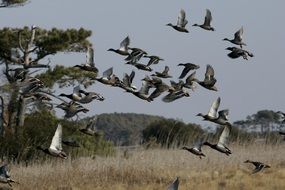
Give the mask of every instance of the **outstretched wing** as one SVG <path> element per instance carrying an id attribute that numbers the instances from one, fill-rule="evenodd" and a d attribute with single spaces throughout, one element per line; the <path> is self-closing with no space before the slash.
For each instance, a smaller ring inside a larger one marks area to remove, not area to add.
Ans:
<path id="1" fill-rule="evenodd" d="M 103 78 L 107 78 L 110 79 L 110 78 L 113 73 L 113 67 L 110 68 L 103 72 Z"/>
<path id="2" fill-rule="evenodd" d="M 222 146 L 226 147 L 228 143 L 230 132 L 231 131 L 231 127 L 229 125 L 225 125 L 223 130 L 221 134 L 218 142 L 218 146 Z"/>
<path id="3" fill-rule="evenodd" d="M 181 27 L 185 27 L 187 25 L 188 21 L 185 19 L 186 15 L 184 10 L 182 9 L 181 9 L 178 17 L 177 26 Z"/>
<path id="4" fill-rule="evenodd" d="M 214 101 L 211 106 L 207 115 L 211 117 L 216 118 L 217 116 L 217 111 L 219 107 L 221 99 L 220 98 L 219 96 L 217 99 L 217 100 Z"/>
<path id="5" fill-rule="evenodd" d="M 218 112 L 219 118 L 223 119 L 228 121 L 229 110 L 227 109 L 223 110 L 222 110 Z"/>
<path id="6" fill-rule="evenodd" d="M 128 49 L 129 43 L 130 45 L 130 39 L 128 35 L 120 44 L 120 48 L 119 49 L 123 51 L 127 51 Z"/>
<path id="7" fill-rule="evenodd" d="M 50 149 L 52 149 L 58 151 L 62 151 L 62 125 L 60 124 L 58 124 L 57 128 L 53 137 L 52 140 L 50 147 Z"/>
<path id="8" fill-rule="evenodd" d="M 209 9 L 206 9 L 206 17 L 205 15 L 204 25 L 209 26 L 210 26 L 210 22 L 212 21 L 212 17 L 211 13 Z"/>
<path id="9" fill-rule="evenodd" d="M 235 40 L 240 41 L 242 41 L 243 29 L 243 27 L 241 27 L 234 35 Z"/>

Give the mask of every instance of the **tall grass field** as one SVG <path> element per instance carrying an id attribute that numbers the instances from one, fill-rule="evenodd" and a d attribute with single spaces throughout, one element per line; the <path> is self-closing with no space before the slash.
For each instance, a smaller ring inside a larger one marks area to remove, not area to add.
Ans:
<path id="1" fill-rule="evenodd" d="M 50 190 L 102 190 L 165 190 L 176 177 L 180 177 L 180 181 L 179 190 L 257 190 L 285 190 L 285 145 L 278 145 L 274 146 L 264 145 L 253 145 L 249 146 L 231 145 L 233 155 L 227 156 L 207 147 L 203 147 L 206 157 L 202 159 L 184 150 L 178 148 L 174 149 L 148 149 L 138 148 L 130 150 L 119 150 L 115 156 L 111 157 L 91 157 L 63 160 L 52 157 L 43 162 L 37 162 L 26 164 L 9 164 L 11 178 L 21 184 L 13 184 L 13 189 L 18 190 L 33 190 L 37 189 Z M 254 166 L 243 162 L 248 159 L 263 162 L 272 167 L 255 174 L 251 174 Z M 6 184 L 0 184 L 0 189 L 12 189 Z"/>

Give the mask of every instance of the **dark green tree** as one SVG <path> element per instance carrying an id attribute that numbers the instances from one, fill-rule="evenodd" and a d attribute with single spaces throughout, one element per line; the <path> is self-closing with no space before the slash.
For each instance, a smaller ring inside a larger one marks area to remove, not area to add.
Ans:
<path id="1" fill-rule="evenodd" d="M 2 136 L 8 133 L 17 134 L 17 131 L 24 125 L 25 113 L 27 113 L 27 107 L 33 105 L 37 106 L 36 101 L 30 101 L 30 96 L 27 97 L 21 94 L 21 86 L 26 84 L 25 83 L 26 78 L 31 77 L 33 72 L 40 70 L 41 74 L 35 76 L 42 81 L 47 92 L 56 82 L 61 87 L 72 84 L 76 81 L 82 82 L 87 81 L 88 85 L 92 84 L 92 78 L 96 77 L 96 73 L 91 74 L 83 72 L 78 72 L 78 70 L 72 67 L 66 67 L 62 65 L 58 65 L 53 68 L 50 68 L 50 63 L 47 58 L 60 52 L 81 52 L 86 51 L 86 48 L 92 44 L 86 39 L 92 35 L 91 31 L 82 28 L 78 29 L 72 29 L 62 30 L 55 28 L 47 30 L 32 26 L 31 28 L 27 27 L 21 28 L 4 28 L 0 30 L 0 65 L 3 69 L 3 73 L 0 80 L 5 81 L 0 85 L 1 120 L 0 131 Z"/>

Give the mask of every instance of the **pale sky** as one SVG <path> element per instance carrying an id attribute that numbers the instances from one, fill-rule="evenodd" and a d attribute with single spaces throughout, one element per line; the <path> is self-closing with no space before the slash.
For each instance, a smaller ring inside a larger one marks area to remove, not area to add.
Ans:
<path id="1" fill-rule="evenodd" d="M 93 102 L 86 107 L 91 110 L 88 115 L 117 112 L 130 112 L 151 114 L 180 119 L 186 122 L 200 123 L 204 126 L 213 125 L 194 115 L 207 112 L 213 100 L 221 96 L 221 109 L 230 108 L 230 121 L 243 119 L 261 109 L 285 110 L 283 73 L 285 69 L 285 64 L 282 60 L 285 47 L 284 27 L 283 25 L 285 1 L 281 0 L 270 1 L 260 0 L 218 1 L 206 0 L 202 1 L 186 0 L 175 1 L 171 0 L 139 1 L 129 0 L 113 1 L 107 0 L 103 1 L 91 0 L 78 1 L 70 0 L 33 0 L 30 4 L 22 7 L 6 9 L 0 9 L 0 27 L 18 27 L 36 25 L 42 28 L 48 28 L 57 27 L 62 29 L 83 27 L 92 30 L 93 34 L 90 40 L 93 44 L 95 49 L 95 62 L 101 73 L 110 67 L 114 67 L 114 73 L 122 78 L 124 72 L 130 73 L 133 68 L 136 72 L 134 84 L 138 87 L 142 86 L 140 79 L 148 73 L 124 64 L 123 57 L 107 50 L 111 47 L 117 49 L 121 41 L 129 34 L 131 41 L 131 47 L 138 47 L 144 49 L 151 55 L 158 55 L 166 60 L 152 67 L 154 71 L 162 71 L 165 65 L 170 66 L 170 74 L 175 77 L 171 79 L 176 81 L 183 68 L 177 67 L 178 63 L 192 62 L 201 66 L 197 73 L 197 78 L 201 80 L 204 76 L 206 65 L 210 64 L 214 67 L 217 81 L 218 92 L 209 91 L 200 87 L 187 98 L 180 99 L 171 103 L 163 103 L 160 97 L 149 103 L 124 92 L 118 88 L 114 88 L 97 83 L 87 90 L 93 90 L 102 94 L 106 98 L 104 102 Z M 246 61 L 241 58 L 234 60 L 227 57 L 228 51 L 224 49 L 235 45 L 221 40 L 225 37 L 233 39 L 233 34 L 242 26 L 244 27 L 244 41 L 247 45 L 245 49 L 251 51 L 256 56 Z M 62 54 L 55 56 L 51 56 L 52 65 L 58 64 L 73 65 L 85 62 L 85 54 Z M 169 22 L 176 23 L 179 11 L 182 7 L 185 11 L 188 22 L 187 27 L 190 33 L 180 33 L 167 26 Z M 216 31 L 214 32 L 206 31 L 197 27 L 191 27 L 195 23 L 203 23 L 206 8 L 211 9 L 213 20 L 212 24 Z M 71 92 L 72 87 L 64 91 Z M 61 90 L 55 91 L 58 95 Z M 145 63 L 148 60 L 141 60 Z"/>

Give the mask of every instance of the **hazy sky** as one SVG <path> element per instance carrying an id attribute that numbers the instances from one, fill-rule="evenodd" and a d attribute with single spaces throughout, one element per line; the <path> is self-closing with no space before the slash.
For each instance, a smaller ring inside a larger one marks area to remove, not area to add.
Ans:
<path id="1" fill-rule="evenodd" d="M 134 84 L 138 87 L 142 86 L 140 79 L 144 77 L 147 72 L 139 71 L 131 66 L 124 64 L 123 57 L 107 50 L 112 47 L 116 49 L 123 38 L 129 35 L 132 47 L 139 47 L 151 54 L 159 55 L 166 60 L 157 65 L 153 66 L 154 71 L 161 71 L 167 64 L 170 68 L 170 73 L 175 81 L 182 70 L 177 63 L 190 62 L 201 65 L 196 75 L 201 81 L 204 76 L 206 65 L 210 64 L 214 67 L 217 80 L 218 92 L 209 91 L 201 87 L 191 93 L 191 97 L 180 99 L 171 103 L 163 103 L 160 97 L 149 103 L 139 99 L 132 95 L 124 92 L 118 88 L 114 88 L 97 83 L 87 90 L 94 90 L 102 94 L 106 98 L 104 102 L 93 102 L 87 106 L 91 110 L 88 115 L 117 112 L 131 112 L 161 115 L 168 117 L 181 119 L 186 122 L 194 122 L 207 126 L 212 124 L 203 121 L 194 115 L 200 112 L 207 112 L 213 100 L 220 96 L 222 100 L 220 108 L 230 108 L 230 121 L 243 119 L 248 115 L 252 114 L 261 109 L 285 110 L 284 89 L 284 80 L 283 75 L 285 67 L 284 58 L 285 43 L 283 20 L 285 16 L 285 1 L 281 0 L 268 1 L 260 0 L 220 1 L 206 0 L 202 1 L 186 0 L 175 1 L 171 0 L 146 0 L 142 1 L 128 0 L 113 1 L 107 0 L 103 1 L 89 0 L 80 1 L 66 0 L 34 0 L 29 4 L 23 7 L 6 9 L 0 9 L 0 27 L 18 27 L 36 25 L 42 28 L 78 28 L 82 27 L 92 30 L 93 34 L 90 40 L 94 44 L 96 65 L 101 73 L 113 65 L 115 74 L 122 77 L 124 72 L 130 73 L 133 68 L 136 72 Z M 256 56 L 246 61 L 241 58 L 234 60 L 227 57 L 225 48 L 234 45 L 221 40 L 226 37 L 232 38 L 234 33 L 242 26 L 244 27 L 244 42 L 248 45 L 244 48 L 250 51 Z M 50 57 L 54 65 L 58 64 L 73 65 L 85 62 L 85 54 L 64 54 Z M 187 27 L 191 33 L 186 34 L 177 32 L 165 24 L 170 23 L 176 23 L 179 11 L 182 7 L 186 12 L 186 16 L 189 22 Z M 197 27 L 192 27 L 192 23 L 203 23 L 206 8 L 211 10 L 213 18 L 212 26 L 217 30 L 213 32 L 203 30 Z M 72 91 L 72 87 L 66 91 Z M 61 90 L 57 90 L 58 95 Z"/>

